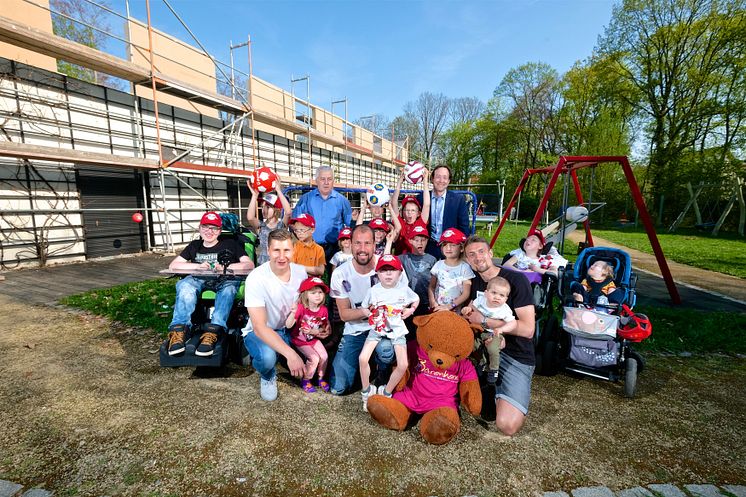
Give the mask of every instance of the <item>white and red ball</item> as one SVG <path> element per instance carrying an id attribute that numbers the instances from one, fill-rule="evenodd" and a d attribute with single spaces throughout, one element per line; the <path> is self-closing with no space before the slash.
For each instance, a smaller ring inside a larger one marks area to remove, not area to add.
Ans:
<path id="1" fill-rule="evenodd" d="M 423 179 L 425 171 L 425 166 L 419 162 L 412 160 L 406 165 L 404 170 L 405 176 L 411 183 L 415 184 L 419 182 Z"/>
<path id="2" fill-rule="evenodd" d="M 269 167 L 263 166 L 253 171 L 253 172 L 249 179 L 253 188 L 261 193 L 269 192 L 275 190 L 277 183 L 277 176 Z"/>
<path id="3" fill-rule="evenodd" d="M 390 201 L 390 195 L 389 188 L 383 183 L 374 183 L 367 188 L 366 195 L 369 204 L 375 206 L 382 206 Z"/>
<path id="4" fill-rule="evenodd" d="M 131 217 L 134 222 L 138 223 L 142 222 L 144 218 L 142 214 L 139 212 L 135 212 Z"/>

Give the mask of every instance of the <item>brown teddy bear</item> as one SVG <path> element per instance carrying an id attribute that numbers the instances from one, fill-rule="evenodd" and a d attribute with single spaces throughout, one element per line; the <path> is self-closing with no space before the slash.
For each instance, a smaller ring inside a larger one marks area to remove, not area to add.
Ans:
<path id="1" fill-rule="evenodd" d="M 420 424 L 420 431 L 424 439 L 430 443 L 438 445 L 447 443 L 458 433 L 460 426 L 458 407 L 458 398 L 471 414 L 478 415 L 481 411 L 482 397 L 476 371 L 469 359 L 474 343 L 474 335 L 467 321 L 451 311 L 441 311 L 429 315 L 416 317 L 413 322 L 417 325 L 417 340 L 410 342 L 408 347 L 409 369 L 398 385 L 392 398 L 374 394 L 368 401 L 368 412 L 378 423 L 387 428 L 400 431 L 405 429 L 413 413 L 423 415 Z"/>

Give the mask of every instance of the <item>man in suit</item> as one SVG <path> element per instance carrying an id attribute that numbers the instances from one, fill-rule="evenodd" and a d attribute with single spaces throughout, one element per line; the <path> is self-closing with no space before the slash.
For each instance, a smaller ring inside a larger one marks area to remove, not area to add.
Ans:
<path id="1" fill-rule="evenodd" d="M 431 173 L 432 190 L 429 223 L 429 231 L 431 236 L 425 251 L 440 260 L 442 256 L 438 243 L 442 232 L 450 228 L 455 228 L 468 235 L 471 234 L 467 205 L 464 196 L 460 194 L 448 194 L 447 190 L 451 179 L 451 172 L 449 167 L 445 165 L 438 165 Z"/>

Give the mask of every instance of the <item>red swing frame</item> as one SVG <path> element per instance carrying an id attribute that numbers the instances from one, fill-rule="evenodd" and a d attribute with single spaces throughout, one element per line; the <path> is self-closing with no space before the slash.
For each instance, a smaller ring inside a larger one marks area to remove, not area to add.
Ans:
<path id="1" fill-rule="evenodd" d="M 518 197 L 531 176 L 538 174 L 551 174 L 551 178 L 547 186 L 542 199 L 533 218 L 529 231 L 536 229 L 545 210 L 552 192 L 561 174 L 568 173 L 571 177 L 578 205 L 583 204 L 584 200 L 577 175 L 577 170 L 589 167 L 596 167 L 601 164 L 610 163 L 617 163 L 621 166 L 624 173 L 640 217 L 646 230 L 649 240 L 673 304 L 681 304 L 681 299 L 661 247 L 651 218 L 646 208 L 645 203 L 631 167 L 626 156 L 561 156 L 555 166 L 546 168 L 526 169 L 504 212 L 501 217 L 500 223 L 491 240 L 489 247 L 493 246 L 505 223 L 508 214 L 515 205 Z M 589 220 L 583 222 L 586 235 L 588 246 L 594 246 Z"/>

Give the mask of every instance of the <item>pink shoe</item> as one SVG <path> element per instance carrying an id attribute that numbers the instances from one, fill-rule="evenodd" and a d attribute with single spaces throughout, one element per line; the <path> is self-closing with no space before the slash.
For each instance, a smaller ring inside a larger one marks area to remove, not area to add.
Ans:
<path id="1" fill-rule="evenodd" d="M 316 392 L 316 390 L 312 384 L 310 380 L 305 380 L 305 379 L 301 381 L 301 386 L 303 390 L 307 393 L 312 393 Z"/>
<path id="2" fill-rule="evenodd" d="M 322 379 L 319 379 L 318 384 L 318 386 L 321 390 L 325 392 L 329 392 L 330 390 L 330 386 L 328 382 Z"/>

